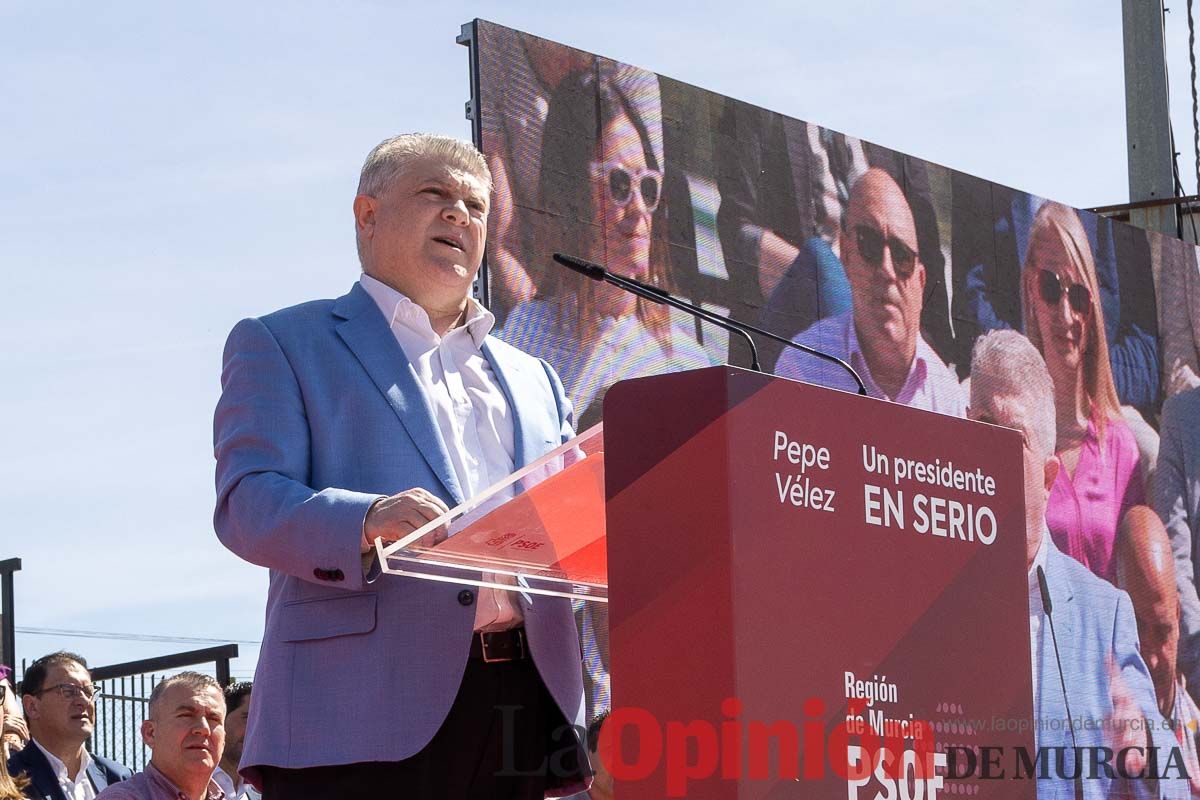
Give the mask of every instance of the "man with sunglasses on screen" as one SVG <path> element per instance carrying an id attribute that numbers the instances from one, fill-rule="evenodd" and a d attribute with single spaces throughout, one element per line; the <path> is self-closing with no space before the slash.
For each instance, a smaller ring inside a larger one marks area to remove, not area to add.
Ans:
<path id="1" fill-rule="evenodd" d="M 856 369 L 872 396 L 954 416 L 965 416 L 965 400 L 957 378 L 921 336 L 921 318 L 927 273 L 920 259 L 915 221 L 904 191 L 886 171 L 872 167 L 858 179 L 851 190 L 841 232 L 840 255 L 851 290 L 852 310 L 817 322 L 797 336 L 794 341 L 840 356 Z M 840 367 L 789 348 L 782 353 L 775 367 L 778 375 L 854 392 L 857 386 Z"/>
<path id="2" fill-rule="evenodd" d="M 56 652 L 38 659 L 26 669 L 21 684 L 23 707 L 31 738 L 29 743 L 8 761 L 8 770 L 15 777 L 23 773 L 31 781 L 25 790 L 26 796 L 35 800 L 90 800 L 110 784 L 127 780 L 132 776 L 129 769 L 111 760 L 89 753 L 86 746 L 95 726 L 97 688 L 82 657 L 68 652 Z"/>
<path id="3" fill-rule="evenodd" d="M 411 133 L 386 140 L 370 151 L 363 166 L 353 209 L 361 273 L 342 298 L 310 302 L 238 323 L 228 338 L 214 428 L 217 489 L 216 532 L 228 549 L 270 571 L 265 627 L 239 770 L 268 800 L 400 797 L 503 797 L 520 800 L 584 788 L 583 691 L 579 643 L 570 601 L 470 585 L 368 573 L 376 543 L 399 540 L 572 437 L 572 409 L 552 368 L 490 335 L 495 317 L 470 295 L 485 247 L 492 189 L 488 165 L 470 142 Z"/>

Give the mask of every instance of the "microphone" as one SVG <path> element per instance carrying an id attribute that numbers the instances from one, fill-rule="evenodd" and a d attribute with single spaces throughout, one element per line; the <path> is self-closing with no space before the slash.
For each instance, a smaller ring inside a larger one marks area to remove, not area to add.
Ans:
<path id="1" fill-rule="evenodd" d="M 1073 724 L 1073 716 L 1070 708 L 1068 695 L 1065 683 L 1052 615 L 1052 603 L 1045 574 L 1040 564 L 1037 568 L 1037 576 L 1044 610 L 1050 628 L 1054 653 L 1067 716 L 1068 726 L 1077 763 L 1077 767 L 1075 779 L 1075 798 L 1082 798 L 1081 768 L 1078 762 L 1079 751 Z"/>
<path id="2" fill-rule="evenodd" d="M 840 358 L 749 324 L 732 320 L 675 297 L 668 292 L 633 279 L 616 275 L 600 265 L 568 254 L 554 253 L 553 258 L 557 263 L 595 280 L 601 280 L 650 300 L 667 304 L 693 314 L 728 330 L 740 332 L 750 342 L 749 332 L 838 365 L 850 375 L 858 385 L 858 394 L 866 396 L 867 392 L 862 379 L 850 364 Z M 751 341 L 752 356 L 757 370 L 757 353 Z"/>
<path id="3" fill-rule="evenodd" d="M 694 304 L 677 298 L 665 291 L 639 281 L 614 274 L 597 264 L 564 253 L 554 253 L 553 258 L 557 263 L 594 280 L 607 282 L 624 290 L 656 303 L 674 307 L 744 338 L 750 348 L 751 358 L 751 369 L 761 372 L 756 346 L 747 332 L 734 322 Z"/>
<path id="4" fill-rule="evenodd" d="M 1037 574 L 1043 605 L 1048 617 L 1052 614 L 1052 602 L 1045 576 L 1043 568 L 1039 565 L 1037 568 Z"/>

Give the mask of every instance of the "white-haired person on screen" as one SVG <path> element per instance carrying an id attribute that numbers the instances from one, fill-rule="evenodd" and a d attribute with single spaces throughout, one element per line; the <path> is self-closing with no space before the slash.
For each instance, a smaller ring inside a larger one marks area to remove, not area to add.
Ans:
<path id="1" fill-rule="evenodd" d="M 1048 534 L 1045 519 L 1047 499 L 1061 466 L 1054 453 L 1055 431 L 1054 384 L 1040 354 L 1025 336 L 1008 329 L 989 333 L 976 341 L 971 362 L 969 418 L 1021 431 L 1026 521 L 1026 559 L 1036 744 L 1039 748 L 1083 748 L 1085 768 L 1079 785 L 1085 798 L 1107 798 L 1128 788 L 1137 796 L 1186 798 L 1188 785 L 1178 770 L 1163 769 L 1180 755 L 1170 750 L 1179 746 L 1159 710 L 1151 676 L 1140 654 L 1136 622 L 1129 596 L 1061 552 Z M 1039 799 L 1075 797 L 1074 770 L 1068 765 L 1065 778 L 1055 773 L 1038 782 Z M 1110 759 L 1123 752 L 1125 774 L 1144 776 L 1129 780 L 1100 770 L 1093 776 L 1086 768 L 1089 753 L 1104 755 L 1098 748 L 1109 748 Z M 1052 601 L 1049 609 L 1042 604 L 1042 580 Z M 1057 655 L 1048 617 L 1052 614 L 1057 636 Z M 1153 775 L 1144 775 L 1149 763 L 1159 770 Z"/>

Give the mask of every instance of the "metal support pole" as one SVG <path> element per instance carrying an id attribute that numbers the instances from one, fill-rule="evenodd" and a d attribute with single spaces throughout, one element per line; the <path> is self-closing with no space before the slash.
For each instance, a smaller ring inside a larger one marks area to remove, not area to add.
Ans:
<path id="1" fill-rule="evenodd" d="M 4 615 L 0 632 L 0 663 L 7 663 L 15 669 L 17 663 L 15 643 L 15 618 L 14 573 L 22 568 L 22 564 L 20 558 L 15 558 L 0 561 L 0 611 Z"/>
<path id="2" fill-rule="evenodd" d="M 1122 0 L 1128 168 L 1131 203 L 1175 196 L 1174 159 L 1170 132 L 1169 106 L 1163 32 L 1163 10 L 1161 0 Z M 1130 222 L 1137 226 L 1174 235 L 1176 231 L 1174 206 L 1156 206 L 1131 210 Z"/>

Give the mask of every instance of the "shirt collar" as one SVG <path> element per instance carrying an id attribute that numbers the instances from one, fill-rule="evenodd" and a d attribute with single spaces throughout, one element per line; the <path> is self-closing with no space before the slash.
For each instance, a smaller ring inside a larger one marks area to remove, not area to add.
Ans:
<path id="1" fill-rule="evenodd" d="M 144 772 L 149 779 L 172 792 L 181 800 L 186 800 L 186 795 L 160 770 L 151 761 L 146 764 Z M 223 789 L 210 777 L 206 791 L 206 800 L 223 800 L 226 796 Z"/>
<path id="2" fill-rule="evenodd" d="M 846 350 L 851 364 L 860 374 L 870 394 L 903 404 L 907 404 L 919 387 L 925 383 L 928 373 L 928 359 L 932 352 L 918 330 L 914 356 L 904 383 L 896 397 L 888 398 L 874 380 L 858 339 L 853 311 L 847 312 L 847 329 Z"/>
<path id="3" fill-rule="evenodd" d="M 76 776 L 72 777 L 68 775 L 66 766 L 64 762 L 38 742 L 36 738 L 31 737 L 31 741 L 36 745 L 46 758 L 57 777 L 77 783 L 80 777 L 87 774 L 87 770 L 91 763 L 90 753 L 83 747 L 79 771 Z"/>
<path id="4" fill-rule="evenodd" d="M 440 337 L 433 331 L 427 312 L 403 293 L 363 272 L 359 282 L 376 303 L 390 327 L 401 326 L 435 345 L 464 329 L 469 333 L 476 347 L 482 347 L 483 341 L 495 325 L 495 316 L 472 297 L 467 297 L 467 307 L 464 321 L 461 327 L 448 332 L 445 337 Z"/>

